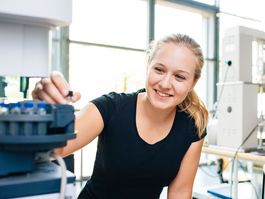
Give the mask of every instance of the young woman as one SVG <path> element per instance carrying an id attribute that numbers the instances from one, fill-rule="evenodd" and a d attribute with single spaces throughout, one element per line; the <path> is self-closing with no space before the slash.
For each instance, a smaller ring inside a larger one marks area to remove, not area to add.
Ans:
<path id="1" fill-rule="evenodd" d="M 171 35 L 151 44 L 147 52 L 147 58 L 146 83 L 145 88 L 132 93 L 119 93 L 113 92 L 94 99 L 80 111 L 76 115 L 75 127 L 77 131 L 77 138 L 68 142 L 67 146 L 55 151 L 64 157 L 83 147 L 98 137 L 97 153 L 92 176 L 80 194 L 78 198 L 99 199 L 158 199 L 164 186 L 168 186 L 168 199 L 190 199 L 192 195 L 192 188 L 199 161 L 208 118 L 208 113 L 204 105 L 194 91 L 194 87 L 200 77 L 204 61 L 200 46 L 192 39 L 186 35 Z M 42 79 L 36 86 L 32 94 L 33 98 L 46 101 L 50 103 L 66 103 L 66 96 L 70 86 L 59 72 L 53 72 L 49 78 Z M 76 92 L 73 98 L 76 102 L 80 97 L 80 93 Z"/>

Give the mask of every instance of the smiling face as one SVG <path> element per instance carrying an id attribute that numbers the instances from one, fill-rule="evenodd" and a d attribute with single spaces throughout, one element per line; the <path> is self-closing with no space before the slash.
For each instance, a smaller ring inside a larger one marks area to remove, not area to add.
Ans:
<path id="1" fill-rule="evenodd" d="M 183 45 L 179 44 L 169 43 L 165 43 L 156 53 L 155 57 L 151 61 L 149 65 L 147 70 L 146 87 L 147 96 L 150 102 L 155 108 L 162 109 L 170 109 L 174 108 L 184 100 L 188 94 L 193 88 L 196 82 L 195 79 L 195 71 L 196 67 L 197 59 L 193 52 L 189 49 Z"/>

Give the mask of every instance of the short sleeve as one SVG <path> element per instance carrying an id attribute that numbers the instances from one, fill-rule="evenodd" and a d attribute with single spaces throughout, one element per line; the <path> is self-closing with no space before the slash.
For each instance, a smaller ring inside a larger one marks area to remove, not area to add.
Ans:
<path id="1" fill-rule="evenodd" d="M 194 134 L 192 137 L 191 141 L 194 142 L 198 141 L 202 139 L 207 135 L 206 131 L 204 131 L 200 137 L 198 134 Z"/>
<path id="2" fill-rule="evenodd" d="M 201 135 L 200 137 L 197 132 L 197 127 L 196 127 L 194 119 L 192 118 L 190 121 L 190 130 L 192 133 L 191 138 L 191 142 L 195 142 L 200 140 L 204 138 L 207 134 L 206 129 Z"/>
<path id="3" fill-rule="evenodd" d="M 103 119 L 105 125 L 106 124 L 107 124 L 111 117 L 113 113 L 116 109 L 119 102 L 119 94 L 115 93 L 116 92 L 111 92 L 111 93 L 104 95 L 101 96 L 92 100 L 91 102 L 97 107 Z"/>

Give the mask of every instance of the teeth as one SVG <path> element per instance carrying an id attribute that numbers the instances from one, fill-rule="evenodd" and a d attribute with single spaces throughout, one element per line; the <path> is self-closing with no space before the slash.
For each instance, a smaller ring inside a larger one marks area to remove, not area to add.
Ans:
<path id="1" fill-rule="evenodd" d="M 171 95 L 164 93 L 163 93 L 159 91 L 157 91 L 158 94 L 163 97 L 167 97 Z"/>

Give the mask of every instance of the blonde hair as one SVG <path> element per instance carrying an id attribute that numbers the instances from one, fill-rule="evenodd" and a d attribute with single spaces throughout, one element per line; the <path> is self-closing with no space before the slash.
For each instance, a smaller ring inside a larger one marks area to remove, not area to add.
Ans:
<path id="1" fill-rule="evenodd" d="M 151 42 L 151 43 L 147 51 L 147 64 L 149 65 L 153 59 L 156 55 L 158 51 L 164 44 L 171 43 L 175 44 L 179 46 L 182 46 L 187 48 L 193 52 L 197 59 L 196 68 L 195 70 L 194 81 L 195 82 L 199 79 L 201 75 L 201 71 L 204 64 L 204 59 L 202 51 L 200 45 L 194 40 L 188 36 L 186 35 L 178 34 L 174 34 L 169 36 L 168 36 L 161 39 L 160 40 Z M 178 106 L 181 111 L 183 111 L 187 112 L 190 116 L 194 118 L 195 122 L 195 127 L 196 125 L 198 135 L 201 136 L 206 129 L 206 128 L 208 121 L 208 112 L 204 104 L 193 89 L 191 92 L 190 91 L 184 101 L 180 104 Z"/>

